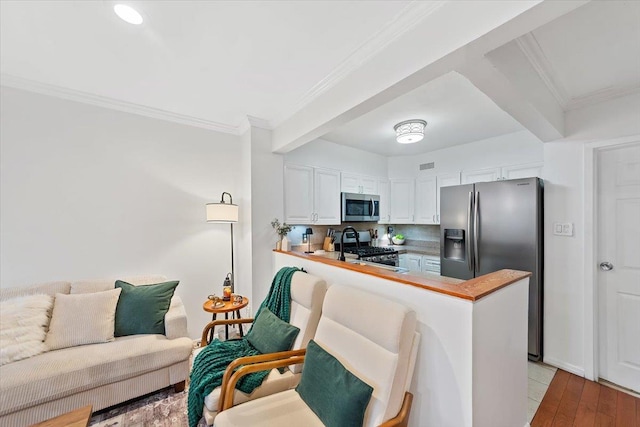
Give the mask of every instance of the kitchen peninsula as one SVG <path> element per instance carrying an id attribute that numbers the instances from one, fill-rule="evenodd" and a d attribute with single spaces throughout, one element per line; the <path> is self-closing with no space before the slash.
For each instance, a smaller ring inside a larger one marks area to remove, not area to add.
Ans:
<path id="1" fill-rule="evenodd" d="M 409 426 L 472 426 L 476 427 L 523 426 L 527 425 L 527 317 L 529 273 L 512 270 L 503 270 L 467 281 L 426 274 L 417 275 L 397 273 L 392 269 L 335 260 L 331 257 L 295 252 L 274 251 L 274 271 L 286 266 L 296 266 L 325 279 L 329 285 L 337 283 L 369 291 L 402 303 L 416 310 L 421 338 L 411 391 L 415 395 Z M 352 304 L 357 310 L 357 300 Z"/>

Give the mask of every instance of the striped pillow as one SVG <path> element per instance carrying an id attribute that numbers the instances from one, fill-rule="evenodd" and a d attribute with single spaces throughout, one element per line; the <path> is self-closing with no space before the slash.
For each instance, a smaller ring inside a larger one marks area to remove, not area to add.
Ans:
<path id="1" fill-rule="evenodd" d="M 107 291 L 74 295 L 56 294 L 52 316 L 45 342 L 48 348 L 52 350 L 88 344 L 114 341 L 115 312 L 121 289 L 114 289 Z"/>

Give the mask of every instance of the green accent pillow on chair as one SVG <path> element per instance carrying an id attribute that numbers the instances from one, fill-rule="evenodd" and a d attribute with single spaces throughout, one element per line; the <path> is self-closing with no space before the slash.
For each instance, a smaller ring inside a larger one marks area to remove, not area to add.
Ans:
<path id="1" fill-rule="evenodd" d="M 246 338 L 250 344 L 263 354 L 290 350 L 300 330 L 300 329 L 280 319 L 265 306 L 260 312 Z"/>
<path id="2" fill-rule="evenodd" d="M 172 297 L 179 281 L 172 281 L 156 284 L 135 286 L 123 281 L 117 280 L 114 287 L 122 289 L 116 309 L 115 320 L 115 337 L 140 334 L 165 334 L 164 318 L 169 308 Z"/>
<path id="3" fill-rule="evenodd" d="M 296 389 L 301 398 L 320 419 L 326 427 L 362 426 L 366 409 L 371 398 L 373 388 L 346 369 L 344 365 L 312 340 L 308 344 L 300 382 Z"/>

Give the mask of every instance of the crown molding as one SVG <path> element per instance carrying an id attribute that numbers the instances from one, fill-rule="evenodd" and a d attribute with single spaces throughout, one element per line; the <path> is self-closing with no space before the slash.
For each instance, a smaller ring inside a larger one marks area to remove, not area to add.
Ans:
<path id="1" fill-rule="evenodd" d="M 640 91 L 640 85 L 617 86 L 600 89 L 577 97 L 570 97 L 567 93 L 566 89 L 559 83 L 554 70 L 550 62 L 547 58 L 533 33 L 528 33 L 515 40 L 517 45 L 535 70 L 564 111 L 572 110 L 611 100 L 620 97 L 635 93 Z"/>
<path id="2" fill-rule="evenodd" d="M 561 107 L 566 110 L 571 100 L 563 86 L 557 81 L 556 74 L 550 62 L 547 58 L 537 40 L 532 33 L 528 33 L 515 40 L 517 45 L 549 90 Z"/>
<path id="3" fill-rule="evenodd" d="M 0 85 L 64 99 L 138 115 L 206 129 L 229 134 L 240 135 L 240 127 L 229 125 L 195 117 L 172 112 L 147 106 L 93 94 L 27 79 L 11 75 L 0 74 Z"/>
<path id="4" fill-rule="evenodd" d="M 414 0 L 407 5 L 384 26 L 361 44 L 341 63 L 326 76 L 305 93 L 295 105 L 270 121 L 270 127 L 273 129 L 320 96 L 370 59 L 380 52 L 391 43 L 410 31 L 424 19 L 443 5 L 449 0 L 431 1 L 427 2 Z"/>
<path id="5" fill-rule="evenodd" d="M 263 119 L 253 116 L 247 115 L 240 125 L 238 127 L 239 134 L 242 135 L 252 127 L 258 128 L 271 131 L 272 129 L 268 120 Z"/>
<path id="6" fill-rule="evenodd" d="M 626 86 L 618 86 L 610 87 L 599 90 L 577 97 L 571 99 L 567 105 L 566 109 L 567 111 L 576 109 L 615 99 L 624 96 L 640 92 L 640 85 L 630 85 Z"/>

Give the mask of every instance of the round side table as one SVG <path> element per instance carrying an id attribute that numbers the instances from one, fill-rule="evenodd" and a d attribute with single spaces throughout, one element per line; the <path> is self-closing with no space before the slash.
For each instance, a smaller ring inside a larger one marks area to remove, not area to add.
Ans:
<path id="1" fill-rule="evenodd" d="M 224 305 L 214 308 L 213 301 L 209 300 L 205 301 L 203 305 L 203 310 L 212 314 L 212 320 L 216 320 L 218 314 L 224 314 L 227 320 L 230 312 L 235 315 L 237 319 L 241 319 L 241 309 L 246 307 L 249 303 L 249 299 L 243 296 L 242 302 L 237 304 L 232 301 L 223 301 Z M 229 325 L 225 325 L 225 339 L 229 340 Z M 241 324 L 239 325 L 240 336 L 243 337 L 243 328 Z M 210 341 L 213 341 L 213 327 L 210 332 Z"/>

